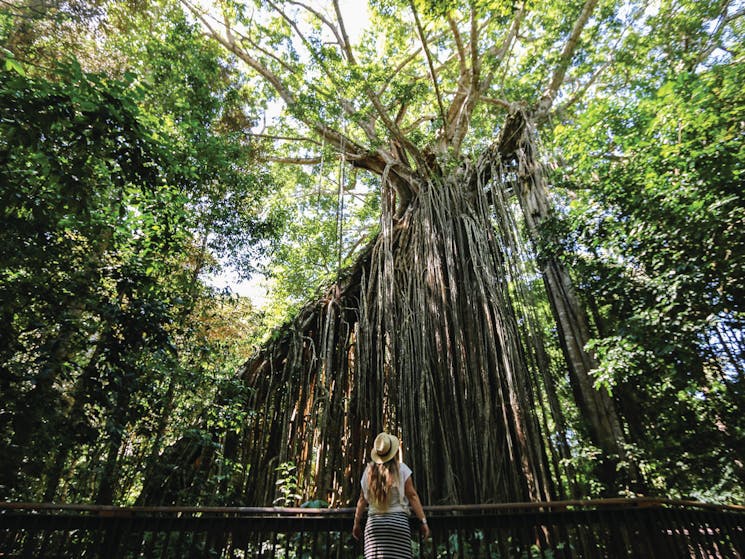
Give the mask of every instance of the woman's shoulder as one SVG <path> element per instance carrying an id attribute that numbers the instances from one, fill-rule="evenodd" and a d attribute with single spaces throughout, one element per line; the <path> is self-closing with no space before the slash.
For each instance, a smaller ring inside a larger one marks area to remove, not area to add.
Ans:
<path id="1" fill-rule="evenodd" d="M 412 471 L 410 467 L 405 463 L 400 461 L 399 466 L 399 470 L 401 478 L 405 481 L 406 479 L 412 475 Z"/>

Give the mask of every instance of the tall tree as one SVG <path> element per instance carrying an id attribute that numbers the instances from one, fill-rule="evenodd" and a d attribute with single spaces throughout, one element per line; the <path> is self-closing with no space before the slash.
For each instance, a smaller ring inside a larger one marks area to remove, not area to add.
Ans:
<path id="1" fill-rule="evenodd" d="M 289 344 L 283 375 L 299 392 L 286 391 L 273 409 L 293 410 L 282 420 L 268 412 L 267 422 L 293 423 L 297 436 L 289 449 L 304 457 L 324 430 L 344 434 L 343 445 L 324 451 L 348 457 L 359 468 L 367 440 L 354 430 L 400 425 L 418 464 L 429 473 L 422 483 L 429 498 L 454 500 L 539 499 L 554 496 L 546 453 L 552 453 L 536 416 L 534 394 L 539 383 L 529 372 L 528 359 L 534 352 L 520 335 L 507 270 L 507 242 L 491 220 L 509 221 L 509 203 L 501 193 L 509 188 L 519 196 L 530 234 L 535 240 L 551 209 L 537 152 L 536 126 L 552 117 L 558 97 L 563 108 L 575 101 L 564 84 L 571 80 L 577 99 L 596 77 L 607 47 L 617 47 L 636 13 L 623 20 L 618 8 L 591 0 L 565 9 L 557 4 L 541 10 L 531 4 L 382 2 L 369 7 L 373 30 L 354 45 L 339 2 L 320 8 L 296 1 L 248 5 L 229 1 L 217 12 L 183 1 L 212 37 L 242 60 L 267 88 L 267 96 L 283 106 L 282 122 L 265 136 L 298 138 L 299 143 L 274 144 L 279 160 L 317 163 L 316 145 L 332 146 L 347 165 L 380 176 L 381 230 L 350 278 L 330 299 L 315 330 L 321 348 Z M 617 476 L 624 454 L 624 434 L 611 397 L 596 388 L 590 373 L 597 363 L 585 348 L 591 332 L 561 261 L 549 259 L 544 262 L 544 275 L 577 398 L 591 437 L 605 458 L 599 474 L 609 488 L 621 489 L 635 480 Z M 283 457 L 283 427 L 272 424 L 252 434 Z M 252 383 L 274 366 L 261 360 L 248 366 Z M 343 409 L 353 415 L 341 432 L 327 418 Z M 322 392 L 327 395 L 322 414 L 312 408 Z"/>
<path id="2" fill-rule="evenodd" d="M 705 61 L 730 38 L 740 14 L 727 2 L 705 8 L 686 2 L 668 3 L 655 9 L 644 4 L 589 1 L 582 3 L 417 2 L 372 2 L 369 8 L 370 29 L 356 42 L 339 1 L 322 6 L 296 1 L 259 3 L 225 2 L 206 10 L 188 0 L 182 0 L 208 34 L 245 63 L 269 101 L 283 108 L 276 125 L 263 131 L 268 161 L 318 164 L 321 146 L 333 146 L 343 164 L 378 175 L 381 214 L 378 234 L 346 275 L 316 304 L 303 309 L 290 327 L 245 367 L 244 377 L 257 390 L 256 403 L 265 409 L 230 447 L 256 470 L 299 456 L 307 488 L 349 495 L 352 490 L 337 474 L 360 469 L 369 433 L 385 427 L 401 427 L 415 463 L 426 473 L 421 485 L 432 500 L 538 499 L 554 496 L 547 456 L 556 453 L 547 430 L 564 423 L 559 406 L 543 408 L 537 395 L 554 391 L 545 352 L 521 330 L 521 280 L 511 274 L 521 250 L 510 238 L 512 215 L 509 194 L 519 201 L 526 230 L 538 256 L 576 404 L 589 438 L 599 451 L 596 473 L 607 492 L 644 489 L 644 483 L 629 444 L 617 401 L 595 375 L 599 364 L 587 345 L 595 333 L 563 257 L 543 249 L 554 209 L 540 152 L 540 127 L 571 114 L 590 95 L 619 79 L 614 67 L 642 67 L 632 60 L 641 41 L 674 15 L 667 37 L 690 45 L 682 51 L 672 48 L 657 56 L 646 74 L 651 77 L 668 63 Z M 271 487 L 254 478 L 244 488 L 255 501 L 269 501 Z M 703 40 L 712 25 L 716 32 L 710 41 Z"/>

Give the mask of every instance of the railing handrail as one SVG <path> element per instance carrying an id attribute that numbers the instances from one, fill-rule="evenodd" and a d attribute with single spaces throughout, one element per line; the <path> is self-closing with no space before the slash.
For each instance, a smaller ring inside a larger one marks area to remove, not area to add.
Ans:
<path id="1" fill-rule="evenodd" d="M 0 513 L 4 510 L 45 510 L 87 512 L 105 514 L 162 513 L 210 514 L 214 513 L 247 516 L 343 516 L 353 514 L 355 509 L 347 507 L 341 508 L 269 507 L 229 507 L 207 506 L 130 506 L 17 502 L 0 502 Z M 449 505 L 433 505 L 423 507 L 427 513 L 476 513 L 506 511 L 515 512 L 522 510 L 530 511 L 541 510 L 550 511 L 576 509 L 604 509 L 625 506 L 649 507 L 660 506 L 694 508 L 724 511 L 745 512 L 745 506 L 732 504 L 717 504 L 688 500 L 648 497 L 615 498 L 530 502 L 496 503 Z"/>
<path id="2" fill-rule="evenodd" d="M 0 502 L 0 555 L 11 557 L 64 557 L 169 559 L 210 556 L 222 559 L 234 557 L 313 557 L 319 559 L 355 558 L 361 556 L 363 543 L 352 538 L 352 508 L 319 509 L 298 507 L 217 507 L 143 506 L 119 507 L 110 505 Z M 496 556 L 508 559 L 540 556 L 567 559 L 594 559 L 601 557 L 692 559 L 741 557 L 745 542 L 745 507 L 660 498 L 642 497 L 523 503 L 491 503 L 471 505 L 439 505 L 426 507 L 432 537 L 424 539 L 414 530 L 412 548 L 413 557 L 465 557 L 483 559 Z"/>

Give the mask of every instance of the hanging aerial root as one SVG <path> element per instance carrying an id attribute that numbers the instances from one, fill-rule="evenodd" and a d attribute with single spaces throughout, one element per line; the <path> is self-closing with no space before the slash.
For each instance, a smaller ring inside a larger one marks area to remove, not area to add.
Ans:
<path id="1" fill-rule="evenodd" d="M 248 465 L 246 478 L 240 481 L 246 503 L 271 504 L 276 490 L 271 471 L 284 461 L 297 464 L 298 485 L 304 498 L 322 498 L 336 505 L 353 501 L 373 436 L 383 428 L 401 435 L 405 460 L 415 468 L 419 490 L 428 503 L 546 500 L 555 496 L 550 467 L 558 477 L 556 447 L 549 434 L 560 410 L 538 398 L 553 390 L 546 355 L 530 314 L 531 303 L 525 283 L 534 270 L 525 268 L 526 246 L 518 231 L 512 200 L 506 194 L 511 169 L 503 164 L 503 155 L 514 148 L 521 121 L 518 117 L 499 141 L 478 161 L 447 176 L 422 178 L 417 185 L 418 196 L 400 217 L 385 194 L 391 187 L 384 182 L 381 231 L 355 264 L 322 298 L 309 304 L 241 369 L 242 380 L 253 389 L 249 417 L 231 459 Z"/>

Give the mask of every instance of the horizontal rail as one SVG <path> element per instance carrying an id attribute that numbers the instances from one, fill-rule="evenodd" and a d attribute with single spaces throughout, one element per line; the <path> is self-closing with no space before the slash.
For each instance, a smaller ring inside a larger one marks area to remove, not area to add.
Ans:
<path id="1" fill-rule="evenodd" d="M 511 511 L 528 510 L 560 510 L 578 508 L 588 508 L 597 509 L 634 506 L 656 506 L 679 507 L 724 511 L 745 512 L 745 505 L 707 503 L 698 501 L 645 497 L 635 498 L 615 498 L 576 500 L 473 504 L 451 505 L 433 505 L 424 507 L 425 511 L 436 512 L 475 512 L 507 510 Z M 325 515 L 336 516 L 354 513 L 354 508 L 269 507 L 221 507 L 199 506 L 129 506 L 16 502 L 0 502 L 0 510 L 50 510 L 92 512 L 119 512 L 186 513 L 215 513 L 257 515 Z"/>
<path id="2" fill-rule="evenodd" d="M 43 503 L 0 503 L 0 558 L 50 557 L 153 558 L 209 557 L 231 559 L 253 557 L 289 558 L 362 557 L 362 545 L 351 537 L 353 508 L 325 509 L 256 507 L 124 507 Z M 745 559 L 745 510 L 739 505 L 719 505 L 677 500 L 640 498 L 538 503 L 514 503 L 425 507 L 433 536 L 425 542 L 415 535 L 412 539 L 413 556 L 422 558 L 547 559 L 645 558 Z"/>

